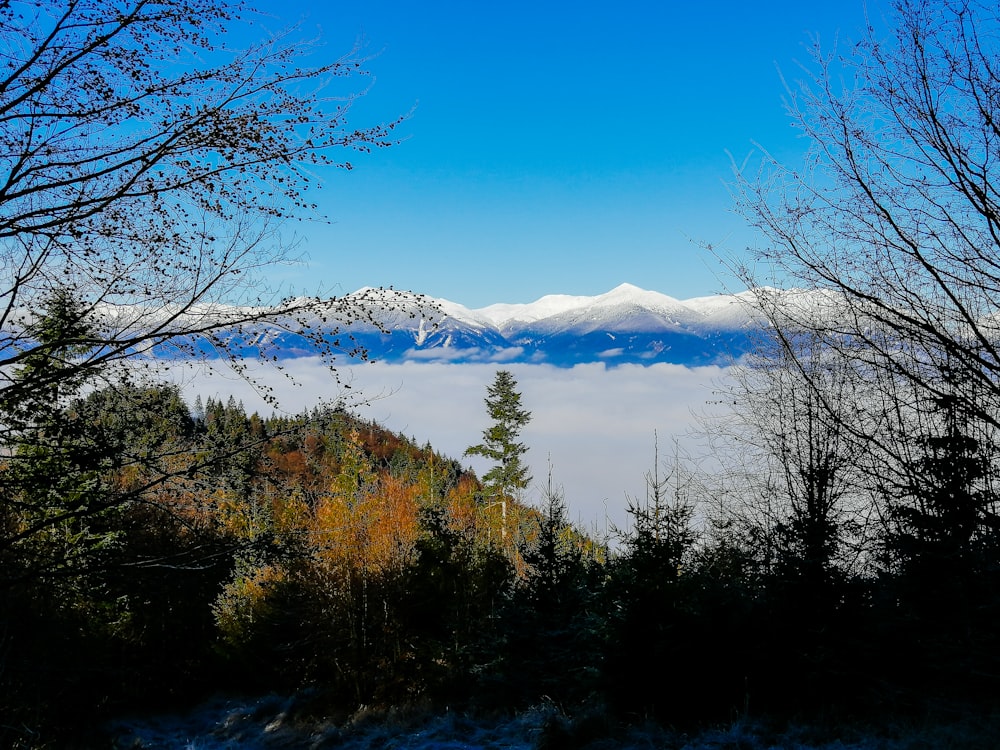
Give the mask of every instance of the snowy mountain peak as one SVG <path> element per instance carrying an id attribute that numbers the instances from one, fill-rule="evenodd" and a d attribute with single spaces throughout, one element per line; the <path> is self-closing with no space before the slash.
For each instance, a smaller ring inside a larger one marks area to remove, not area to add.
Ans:
<path id="1" fill-rule="evenodd" d="M 594 297 L 567 295 L 561 294 L 553 294 L 544 296 L 534 302 L 517 304 L 497 303 L 476 311 L 497 326 L 502 327 L 515 323 L 530 323 L 560 314 L 569 310 L 587 306 L 594 301 Z"/>
<path id="2" fill-rule="evenodd" d="M 528 304 L 496 304 L 476 310 L 448 300 L 382 288 L 366 288 L 345 296 L 349 309 L 339 310 L 334 299 L 329 316 L 320 315 L 310 324 L 328 333 L 330 342 L 337 347 L 341 334 L 349 334 L 352 344 L 365 348 L 370 358 L 386 362 L 517 362 L 546 363 L 561 367 L 600 362 L 607 366 L 664 363 L 695 365 L 727 363 L 749 350 L 749 335 L 759 322 L 752 312 L 752 300 L 730 295 L 684 301 L 625 283 L 597 296 L 548 295 Z M 310 356 L 316 349 L 299 330 L 302 320 L 261 332 L 260 341 L 269 341 L 295 356 Z M 242 330 L 234 334 L 251 355 L 258 343 L 244 341 Z"/>
<path id="3" fill-rule="evenodd" d="M 469 312 L 478 318 L 487 320 L 500 329 L 508 330 L 549 320 L 563 320 L 577 318 L 604 317 L 613 309 L 615 318 L 642 310 L 652 311 L 661 314 L 686 316 L 692 314 L 682 303 L 672 297 L 627 283 L 623 283 L 606 293 L 594 296 L 580 296 L 560 294 L 547 295 L 531 303 L 514 304 L 500 303 Z"/>
<path id="4" fill-rule="evenodd" d="M 622 284 L 611 291 L 593 298 L 594 305 L 598 307 L 605 307 L 620 306 L 637 309 L 642 309 L 672 313 L 676 313 L 686 309 L 684 304 L 674 298 L 658 292 L 645 290 L 630 284 Z"/>
<path id="5" fill-rule="evenodd" d="M 642 294 L 646 292 L 646 290 L 627 282 L 623 282 L 609 292 L 609 294 L 621 293 L 622 294 Z"/>
<path id="6" fill-rule="evenodd" d="M 633 302 L 647 304 L 651 302 L 658 303 L 665 301 L 672 303 L 677 303 L 677 300 L 664 294 L 658 292 L 646 290 L 629 283 L 623 283 L 610 291 L 595 298 L 597 300 Z"/>

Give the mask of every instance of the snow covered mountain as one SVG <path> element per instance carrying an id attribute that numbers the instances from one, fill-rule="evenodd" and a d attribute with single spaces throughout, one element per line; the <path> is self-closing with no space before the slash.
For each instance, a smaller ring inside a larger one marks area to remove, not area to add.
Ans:
<path id="1" fill-rule="evenodd" d="M 453 302 L 394 290 L 365 288 L 346 296 L 354 322 L 345 324 L 334 306 L 325 317 L 268 326 L 240 326 L 227 336 L 229 349 L 241 356 L 254 356 L 265 349 L 285 359 L 317 354 L 316 343 L 303 329 L 319 330 L 339 350 L 346 352 L 362 348 L 370 359 L 394 363 L 410 361 L 511 363 L 516 362 L 546 363 L 566 367 L 582 363 L 602 362 L 609 366 L 663 362 L 692 366 L 727 363 L 747 352 L 753 332 L 759 330 L 750 294 L 712 296 L 681 301 L 660 293 L 625 284 L 598 296 L 547 295 L 529 304 L 496 304 L 473 310 Z"/>
<path id="2" fill-rule="evenodd" d="M 475 310 L 443 299 L 421 299 L 416 295 L 400 304 L 397 296 L 397 310 L 379 315 L 389 333 L 381 333 L 372 325 L 353 325 L 348 329 L 358 343 L 367 349 L 371 358 L 382 361 L 531 362 L 568 366 L 588 362 L 603 362 L 610 366 L 628 363 L 646 364 L 664 362 L 688 365 L 724 364 L 746 352 L 750 335 L 757 327 L 749 305 L 750 295 L 724 295 L 681 301 L 660 293 L 625 284 L 599 296 L 547 295 L 529 304 L 496 304 Z M 348 297 L 378 299 L 370 288 Z"/>

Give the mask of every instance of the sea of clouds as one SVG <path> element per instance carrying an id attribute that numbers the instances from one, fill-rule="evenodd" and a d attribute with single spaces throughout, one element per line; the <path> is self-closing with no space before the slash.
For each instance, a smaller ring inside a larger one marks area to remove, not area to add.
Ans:
<path id="1" fill-rule="evenodd" d="M 702 415 L 719 412 L 717 392 L 730 371 L 716 366 L 692 368 L 673 364 L 628 365 L 611 368 L 599 363 L 565 368 L 533 364 L 503 364 L 516 378 L 524 407 L 533 414 L 522 434 L 534 480 L 524 496 L 527 503 L 540 504 L 551 472 L 553 488 L 562 490 L 572 521 L 586 530 L 601 532 L 628 526 L 627 498 L 645 498 L 645 475 L 654 467 L 658 443 L 662 477 L 676 451 L 699 451 L 689 433 L 698 427 Z M 231 395 L 242 402 L 248 411 L 300 413 L 322 402 L 343 402 L 358 416 L 375 421 L 468 466 L 482 476 L 490 464 L 462 456 L 466 447 L 481 442 L 483 430 L 490 424 L 484 401 L 488 384 L 492 383 L 499 365 L 407 362 L 403 364 L 359 363 L 337 369 L 340 383 L 317 358 L 284 360 L 281 371 L 272 366 L 251 369 L 251 382 L 225 371 L 200 368 L 183 371 L 181 378 L 184 394 L 192 404 L 196 396 L 227 399 Z M 262 387 L 270 389 L 277 400 L 277 408 L 263 399 Z"/>

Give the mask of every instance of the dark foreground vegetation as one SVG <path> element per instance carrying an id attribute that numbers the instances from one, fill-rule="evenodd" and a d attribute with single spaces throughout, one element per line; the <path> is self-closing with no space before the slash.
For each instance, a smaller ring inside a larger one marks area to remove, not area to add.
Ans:
<path id="1" fill-rule="evenodd" d="M 239 404 L 210 400 L 190 411 L 172 387 L 121 386 L 91 394 L 49 414 L 28 461 L 14 456 L 4 466 L 5 507 L 2 558 L 2 735 L 5 746 L 100 740 L 103 721 L 127 713 L 183 707 L 216 692 L 291 694 L 308 688 L 306 708 L 318 717 L 347 716 L 359 708 L 432 707 L 497 715 L 546 703 L 558 707 L 562 731 L 593 731 L 564 718 L 578 712 L 605 733 L 611 724 L 655 720 L 678 729 L 758 717 L 861 721 L 990 710 L 1000 694 L 996 532 L 988 517 L 959 545 L 957 521 L 931 508 L 920 517 L 924 543 L 888 524 L 878 542 L 894 562 L 866 575 L 813 559 L 807 520 L 793 514 L 762 538 L 766 528 L 728 517 L 695 531 L 691 496 L 651 474 L 649 498 L 632 506 L 632 525 L 611 551 L 568 525 L 563 499 L 555 491 L 535 510 L 508 498 L 504 507 L 456 462 L 334 408 L 292 418 L 248 416 Z M 80 513 L 65 512 L 71 494 Z"/>

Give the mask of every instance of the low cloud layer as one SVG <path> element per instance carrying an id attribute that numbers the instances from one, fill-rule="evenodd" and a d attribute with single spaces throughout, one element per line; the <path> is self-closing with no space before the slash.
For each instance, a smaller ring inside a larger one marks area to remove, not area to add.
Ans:
<path id="1" fill-rule="evenodd" d="M 645 497 L 645 473 L 654 466 L 654 433 L 659 435 L 661 459 L 672 452 L 673 437 L 682 439 L 713 399 L 713 389 L 728 373 L 720 367 L 689 368 L 677 365 L 625 366 L 610 369 L 599 363 L 567 368 L 512 363 L 503 367 L 516 377 L 524 406 L 534 415 L 521 436 L 530 449 L 527 458 L 535 477 L 525 499 L 535 504 L 541 500 L 551 461 L 553 484 L 563 489 L 572 519 L 585 528 L 603 531 L 609 523 L 621 526 L 626 523 L 626 497 Z M 297 413 L 321 401 L 345 400 L 357 414 L 431 446 L 483 474 L 488 464 L 461 457 L 466 447 L 479 442 L 489 421 L 483 399 L 498 367 L 494 364 L 409 363 L 393 365 L 374 363 L 340 369 L 341 385 L 316 359 L 285 360 L 283 373 L 270 368 L 253 373 L 260 384 L 271 387 L 283 411 Z M 191 401 L 197 395 L 227 398 L 230 394 L 242 401 L 248 410 L 268 414 L 273 410 L 250 385 L 237 377 L 186 372 L 183 388 Z"/>

